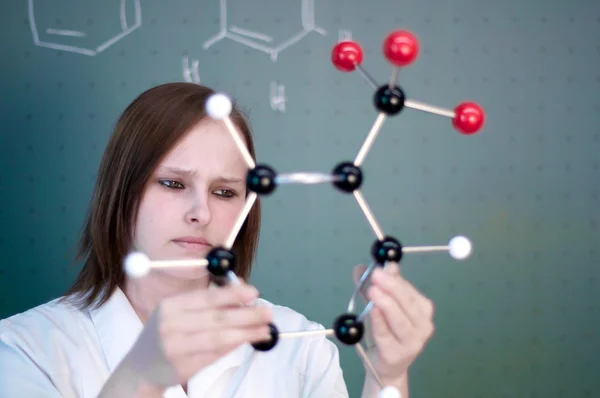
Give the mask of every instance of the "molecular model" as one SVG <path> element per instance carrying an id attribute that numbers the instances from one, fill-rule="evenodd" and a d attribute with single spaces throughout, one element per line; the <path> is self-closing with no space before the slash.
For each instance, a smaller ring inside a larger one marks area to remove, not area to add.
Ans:
<path id="1" fill-rule="evenodd" d="M 472 102 L 463 102 L 450 111 L 408 99 L 396 83 L 399 68 L 408 66 L 417 58 L 419 51 L 418 41 L 414 35 L 404 30 L 398 30 L 388 34 L 383 43 L 383 54 L 393 66 L 389 83 L 378 86 L 362 67 L 363 51 L 358 43 L 348 40 L 338 42 L 332 50 L 331 59 L 334 67 L 343 72 L 358 71 L 375 90 L 373 102 L 378 115 L 354 161 L 344 161 L 335 165 L 330 173 L 309 173 L 299 172 L 287 174 L 278 173 L 267 164 L 255 164 L 229 117 L 233 104 L 227 95 L 219 93 L 208 98 L 206 106 L 209 116 L 224 123 L 240 150 L 249 169 L 246 182 L 249 193 L 245 205 L 226 240 L 221 247 L 214 247 L 204 259 L 190 260 L 152 261 L 142 253 L 130 253 L 125 261 L 126 272 L 133 277 L 144 277 L 152 268 L 169 267 L 205 267 L 212 275 L 229 283 L 240 283 L 235 273 L 236 258 L 231 249 L 241 227 L 258 196 L 272 194 L 279 185 L 290 183 L 312 184 L 321 183 L 330 183 L 342 193 L 352 194 L 363 212 L 376 237 L 370 248 L 373 261 L 359 280 L 346 311 L 336 318 L 329 329 L 321 330 L 280 332 L 275 324 L 271 324 L 271 340 L 252 345 L 256 351 L 268 351 L 274 348 L 281 339 L 292 338 L 322 334 L 335 337 L 341 343 L 355 346 L 357 352 L 381 387 L 379 398 L 400 398 L 398 389 L 383 384 L 360 343 L 365 333 L 365 319 L 373 305 L 370 301 L 359 314 L 354 309 L 356 299 L 375 267 L 383 267 L 389 262 L 399 263 L 405 253 L 446 251 L 455 259 L 461 260 L 469 256 L 472 248 L 470 240 L 463 236 L 453 237 L 446 245 L 434 246 L 404 247 L 396 237 L 385 235 L 371 211 L 360 190 L 363 179 L 361 165 L 387 117 L 399 114 L 406 107 L 433 113 L 451 118 L 453 127 L 462 134 L 471 135 L 480 130 L 484 123 L 484 113 L 481 107 Z M 232 396 L 236 389 L 236 385 L 232 390 Z"/>

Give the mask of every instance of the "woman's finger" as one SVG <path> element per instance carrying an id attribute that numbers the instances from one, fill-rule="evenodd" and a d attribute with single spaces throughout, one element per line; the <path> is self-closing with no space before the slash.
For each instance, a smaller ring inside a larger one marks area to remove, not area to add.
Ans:
<path id="1" fill-rule="evenodd" d="M 177 335 L 177 338 L 170 338 L 165 340 L 163 348 L 166 356 L 170 361 L 176 358 L 201 354 L 214 354 L 221 355 L 245 343 L 258 343 L 270 339 L 270 330 L 268 326 L 259 326 L 244 328 L 234 327 L 236 328 L 206 329 L 191 333 Z"/>
<path id="2" fill-rule="evenodd" d="M 410 296 L 415 297 L 417 302 L 425 314 L 427 318 L 432 318 L 434 314 L 434 309 L 433 302 L 424 295 L 411 283 L 403 277 L 398 263 L 390 263 L 389 267 L 383 268 L 388 272 L 399 275 L 404 288 Z"/>
<path id="3" fill-rule="evenodd" d="M 414 335 L 414 327 L 411 321 L 401 307 L 397 303 L 394 298 L 390 296 L 390 294 L 384 291 L 377 286 L 371 286 L 368 291 L 369 298 L 373 301 L 374 306 L 378 309 L 382 316 L 383 321 L 387 327 L 380 326 L 380 332 L 384 333 L 387 332 L 396 338 L 400 343 L 404 343 Z"/>
<path id="4" fill-rule="evenodd" d="M 178 316 L 172 317 L 163 324 L 163 331 L 167 332 L 171 331 L 179 333 L 195 333 L 201 330 L 205 330 L 225 328 L 263 326 L 268 324 L 272 319 L 272 311 L 267 307 L 222 307 L 209 309 L 201 313 L 185 313 Z"/>
<path id="5" fill-rule="evenodd" d="M 374 307 L 369 316 L 371 323 L 371 333 L 377 349 L 380 365 L 390 365 L 401 359 L 406 350 L 403 346 L 402 342 L 398 340 L 389 325 L 381 309 Z"/>
<path id="6" fill-rule="evenodd" d="M 401 276 L 396 263 L 390 263 L 385 270 L 379 269 L 374 272 L 372 278 L 373 283 L 391 296 L 396 302 L 399 307 L 402 308 L 413 324 L 417 328 L 423 327 L 430 323 L 431 315 L 433 311 L 429 300 L 423 296 L 407 281 Z"/>
<path id="7" fill-rule="evenodd" d="M 163 305 L 179 310 L 179 312 L 192 312 L 203 311 L 210 308 L 233 306 L 237 306 L 255 299 L 259 296 L 259 291 L 254 287 L 243 283 L 239 285 L 230 285 L 218 288 L 198 289 L 164 300 Z"/>

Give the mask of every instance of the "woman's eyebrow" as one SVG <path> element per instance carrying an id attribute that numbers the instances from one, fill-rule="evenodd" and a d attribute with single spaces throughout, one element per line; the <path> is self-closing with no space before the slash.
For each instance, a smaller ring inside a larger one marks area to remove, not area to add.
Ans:
<path id="1" fill-rule="evenodd" d="M 162 166 L 161 170 L 181 176 L 193 176 L 198 173 L 194 170 L 171 166 Z M 225 183 L 240 183 L 244 181 L 243 179 L 238 177 L 225 175 L 215 178 L 215 181 Z"/>
<path id="2" fill-rule="evenodd" d="M 168 166 L 164 166 L 160 168 L 162 169 L 160 170 L 164 171 L 178 175 L 185 176 L 192 176 L 196 174 L 196 171 L 190 169 L 186 169 L 178 167 Z"/>
<path id="3" fill-rule="evenodd" d="M 240 183 L 244 180 L 237 177 L 231 177 L 223 176 L 218 178 L 214 181 L 226 183 Z"/>

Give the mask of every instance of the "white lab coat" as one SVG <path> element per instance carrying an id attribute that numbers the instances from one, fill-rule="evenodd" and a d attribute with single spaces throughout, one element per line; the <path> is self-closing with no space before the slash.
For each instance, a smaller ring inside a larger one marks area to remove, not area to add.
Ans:
<path id="1" fill-rule="evenodd" d="M 96 310 L 80 311 L 68 304 L 54 300 L 22 313 L 0 321 L 0 398 L 95 398 L 105 382 L 135 342 L 143 326 L 123 292 L 118 289 L 106 304 Z M 187 397 L 181 385 L 171 387 L 164 393 L 164 398 L 216 398 L 223 397 L 241 367 L 253 352 L 248 372 L 237 392 L 235 398 L 347 398 L 348 394 L 339 362 L 338 348 L 328 337 L 316 336 L 280 340 L 277 346 L 269 352 L 255 352 L 249 344 L 242 346 L 201 371 L 189 380 Z M 275 323 L 281 332 L 324 328 L 291 309 L 260 299 L 261 304 L 272 308 Z"/>

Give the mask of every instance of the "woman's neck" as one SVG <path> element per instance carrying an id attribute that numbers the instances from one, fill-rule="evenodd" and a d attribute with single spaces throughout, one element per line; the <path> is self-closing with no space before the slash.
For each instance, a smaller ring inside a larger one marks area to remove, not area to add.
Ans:
<path id="1" fill-rule="evenodd" d="M 138 279 L 133 279 L 127 278 L 124 287 L 124 293 L 141 321 L 145 323 L 152 313 L 163 299 L 183 293 L 191 290 L 207 288 L 211 279 L 207 275 L 198 279 L 182 279 L 156 272 L 152 272 L 144 278 Z"/>

